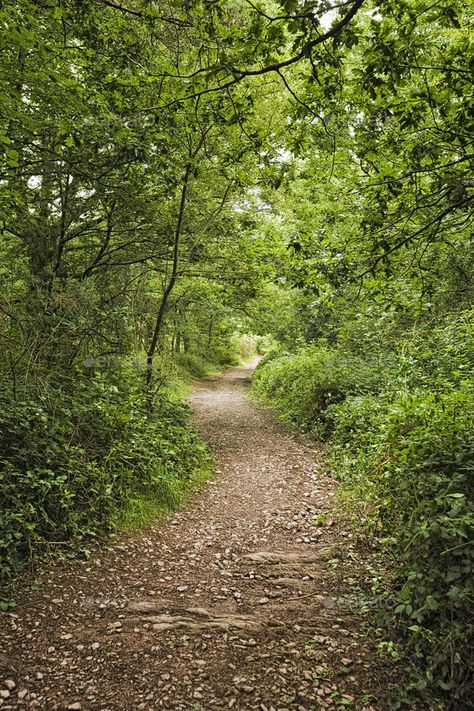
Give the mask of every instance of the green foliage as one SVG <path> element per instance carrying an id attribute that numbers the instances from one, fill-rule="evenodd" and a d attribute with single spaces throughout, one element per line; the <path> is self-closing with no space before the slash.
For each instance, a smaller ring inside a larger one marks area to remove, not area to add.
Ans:
<path id="1" fill-rule="evenodd" d="M 0 349 L 1 541 L 7 573 L 39 548 L 101 533 L 119 517 L 129 527 L 176 503 L 193 470 L 201 472 L 207 457 L 188 425 L 186 412 L 165 394 L 185 390 L 184 381 L 267 349 L 273 338 L 293 355 L 270 352 L 255 376 L 255 390 L 278 406 L 284 418 L 329 441 L 334 471 L 367 503 L 373 528 L 392 541 L 402 561 L 400 614 L 423 650 L 429 650 L 429 675 L 446 686 L 461 675 L 457 650 L 449 657 L 436 640 L 441 636 L 462 647 L 466 601 L 473 597 L 466 583 L 471 515 L 469 414 L 473 361 L 473 207 L 472 12 L 465 0 L 398 0 L 337 2 L 328 19 L 327 4 L 293 0 L 238 3 L 233 0 L 173 3 L 162 13 L 157 3 L 79 3 L 74 0 L 0 2 L 0 91 Z M 241 333 L 271 334 L 266 342 L 241 338 Z M 146 397 L 138 386 L 139 376 L 147 386 Z"/>
<path id="2" fill-rule="evenodd" d="M 295 353 L 271 357 L 257 369 L 254 386 L 258 394 L 276 405 L 285 418 L 318 436 L 329 436 L 328 462 L 334 475 L 341 480 L 344 499 L 353 501 L 368 530 L 392 549 L 397 563 L 398 603 L 387 622 L 406 634 L 424 672 L 415 682 L 417 690 L 427 687 L 448 694 L 462 704 L 472 691 L 474 682 L 469 671 L 473 668 L 472 647 L 474 636 L 471 611 L 474 600 L 474 389 L 471 378 L 474 348 L 473 314 L 471 310 L 435 322 L 431 319 L 417 324 L 409 331 L 399 329 L 398 341 L 387 342 L 373 317 L 371 334 L 380 334 L 364 343 L 353 335 L 364 331 L 363 324 L 344 323 L 337 346 L 308 346 Z"/>
<path id="3" fill-rule="evenodd" d="M 194 353 L 182 353 L 177 360 L 178 369 L 184 370 L 184 373 L 196 378 L 203 378 L 211 374 L 216 367 L 216 365 L 212 365 L 201 356 Z"/>
<path id="4" fill-rule="evenodd" d="M 430 684 L 466 694 L 466 670 L 473 667 L 471 653 L 474 636 L 471 613 L 474 600 L 474 480 L 474 390 L 471 384 L 463 383 L 456 391 L 430 392 L 423 390 L 387 394 L 381 400 L 370 396 L 349 399 L 332 410 L 335 423 L 330 458 L 334 472 L 366 507 L 368 523 L 381 532 L 395 549 L 400 565 L 399 603 L 395 611 L 402 625 L 414 635 L 415 648 L 421 659 L 427 659 L 425 673 Z"/>
<path id="5" fill-rule="evenodd" d="M 324 345 L 303 347 L 294 354 L 279 355 L 275 352 L 260 364 L 254 376 L 254 388 L 256 392 L 272 401 L 280 411 L 283 418 L 295 424 L 303 430 L 325 438 L 330 434 L 331 420 L 327 418 L 327 408 L 345 399 L 347 395 L 368 392 L 379 392 L 384 386 L 390 373 L 382 360 L 375 358 L 368 361 L 356 355 L 346 353 Z"/>
<path id="6" fill-rule="evenodd" d="M 68 389 L 49 391 L 37 397 L 13 401 L 3 395 L 0 404 L 0 467 L 1 489 L 0 542 L 2 563 L 1 574 L 4 579 L 19 568 L 23 560 L 52 547 L 86 539 L 111 529 L 123 510 L 129 509 L 134 499 L 146 499 L 160 509 L 170 509 L 178 505 L 185 490 L 195 473 L 210 467 L 209 454 L 191 428 L 186 406 L 161 394 L 151 415 L 147 412 L 133 376 L 122 372 L 121 385 L 110 384 L 102 375 L 79 381 Z"/>
<path id="7" fill-rule="evenodd" d="M 240 344 L 233 334 L 245 331 L 245 303 L 255 296 L 261 277 L 250 232 L 244 227 L 245 213 L 234 208 L 253 182 L 259 150 L 278 151 L 265 141 L 277 122 L 262 116 L 248 89 L 237 89 L 226 100 L 210 95 L 183 101 L 189 92 L 205 90 L 213 79 L 198 71 L 191 85 L 176 75 L 178 63 L 185 74 L 201 63 L 200 44 L 205 36 L 214 47 L 216 33 L 229 33 L 228 51 L 246 13 L 231 7 L 205 10 L 202 3 L 171 7 L 164 17 L 148 3 L 137 0 L 132 13 L 118 3 L 5 1 L 0 4 L 0 89 L 4 100 L 0 120 L 0 467 L 0 537 L 2 575 L 8 576 L 27 558 L 53 546 L 58 548 L 108 530 L 118 521 L 130 526 L 179 501 L 193 474 L 205 472 L 209 458 L 190 426 L 185 408 L 166 395 L 176 389 L 176 379 L 207 374 L 210 369 L 238 361 Z M 285 37 L 279 32 L 273 38 L 279 47 Z M 224 60 L 220 50 L 208 62 Z M 262 97 L 259 107 L 275 100 Z M 157 52 L 156 37 L 165 39 Z"/>

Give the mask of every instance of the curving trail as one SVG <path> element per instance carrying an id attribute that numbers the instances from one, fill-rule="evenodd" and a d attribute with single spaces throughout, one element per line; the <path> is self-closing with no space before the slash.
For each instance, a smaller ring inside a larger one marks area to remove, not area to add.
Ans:
<path id="1" fill-rule="evenodd" d="M 386 696 L 397 669 L 374 650 L 358 600 L 371 581 L 364 559 L 370 553 L 357 547 L 351 533 L 329 519 L 316 526 L 315 517 L 332 509 L 335 483 L 325 474 L 316 451 L 297 441 L 269 410 L 253 403 L 245 392 L 251 375 L 251 366 L 228 371 L 223 376 L 199 382 L 190 400 L 197 427 L 216 453 L 219 468 L 215 479 L 181 511 L 167 521 L 99 548 L 91 561 L 66 563 L 41 572 L 36 590 L 24 588 L 16 612 L 4 614 L 0 642 L 0 709 L 56 709 L 111 710 L 192 709 L 196 711 L 231 709 L 271 711 L 323 709 L 387 709 Z"/>

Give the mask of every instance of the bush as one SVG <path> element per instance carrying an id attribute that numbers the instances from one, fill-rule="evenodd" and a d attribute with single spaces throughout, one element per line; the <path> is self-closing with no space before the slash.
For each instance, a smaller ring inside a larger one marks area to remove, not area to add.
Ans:
<path id="1" fill-rule="evenodd" d="M 417 653 L 426 661 L 426 681 L 445 689 L 460 689 L 467 686 L 466 670 L 472 667 L 473 632 L 472 609 L 474 598 L 474 389 L 465 382 L 458 391 L 431 394 L 421 390 L 401 393 L 377 402 L 371 397 L 350 398 L 331 413 L 335 423 L 330 459 L 334 473 L 347 485 L 356 486 L 357 497 L 363 499 L 399 558 L 399 603 L 395 611 L 399 620 L 413 636 Z"/>
<path id="2" fill-rule="evenodd" d="M 427 686 L 447 693 L 455 708 L 465 708 L 474 688 L 472 675 L 474 631 L 472 616 L 474 595 L 474 387 L 471 376 L 474 366 L 474 314 L 472 310 L 443 319 L 439 323 L 423 322 L 395 342 L 371 339 L 369 348 L 353 335 L 362 326 L 346 327 L 342 341 L 333 346 L 307 346 L 292 354 L 270 354 L 255 372 L 254 388 L 260 397 L 274 404 L 284 419 L 317 436 L 329 439 L 328 461 L 335 476 L 343 482 L 343 495 L 364 506 L 367 529 L 392 548 L 398 561 L 398 604 L 387 622 L 394 623 L 406 634 L 420 662 L 421 674 L 416 680 L 417 689 Z"/>
<path id="3" fill-rule="evenodd" d="M 304 431 L 325 438 L 329 436 L 332 424 L 331 419 L 327 417 L 327 409 L 336 403 L 342 402 L 348 395 L 369 392 L 376 393 L 383 389 L 389 375 L 388 364 L 377 358 L 367 361 L 358 356 L 343 353 L 323 345 L 322 347 L 308 346 L 302 348 L 295 354 L 271 355 L 265 359 L 255 372 L 253 383 L 254 390 L 259 396 L 272 402 L 281 413 L 282 418 L 296 425 Z"/>
<path id="4" fill-rule="evenodd" d="M 203 378 L 209 375 L 212 370 L 212 366 L 201 356 L 194 353 L 181 353 L 177 362 L 178 368 L 184 370 L 185 374 L 190 375 L 196 378 Z"/>
<path id="5" fill-rule="evenodd" d="M 424 387 L 433 390 L 444 390 L 448 384 L 457 387 L 474 372 L 474 309 L 448 317 L 446 317 L 439 322 L 428 322 L 421 325 L 398 344 L 397 364 L 398 370 L 398 384 L 405 388 Z"/>
<path id="6" fill-rule="evenodd" d="M 33 398 L 14 401 L 5 394 L 0 399 L 0 542 L 1 561 L 0 574 L 5 581 L 21 566 L 22 561 L 38 554 L 48 545 L 76 542 L 111 529 L 121 511 L 133 497 L 140 495 L 169 508 L 176 505 L 194 472 L 208 466 L 210 456 L 190 426 L 187 407 L 162 395 L 158 400 L 152 416 L 148 416 L 140 392 L 129 375 L 122 373 L 122 386 L 108 383 L 100 374 L 90 379 L 80 380 L 70 389 L 49 390 Z"/>

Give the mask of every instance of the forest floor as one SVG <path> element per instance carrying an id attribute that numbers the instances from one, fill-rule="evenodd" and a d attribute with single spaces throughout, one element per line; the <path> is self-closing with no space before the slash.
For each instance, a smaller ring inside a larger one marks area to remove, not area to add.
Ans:
<path id="1" fill-rule="evenodd" d="M 197 383 L 190 400 L 198 429 L 214 451 L 218 464 L 217 476 L 178 513 L 146 530 L 111 539 L 96 549 L 90 560 L 45 564 L 35 580 L 19 591 L 17 609 L 5 614 L 0 639 L 0 703 L 2 710 L 32 708 L 50 711 L 59 709 L 110 710 L 192 709 L 198 711 L 217 709 L 280 711 L 295 709 L 386 709 L 388 696 L 402 676 L 398 664 L 377 649 L 377 642 L 360 603 L 372 583 L 372 551 L 358 543 L 350 527 L 328 517 L 320 526 L 314 520 L 334 507 L 335 483 L 325 472 L 318 451 L 301 442 L 268 409 L 253 402 L 246 392 L 251 373 L 249 365 Z"/>

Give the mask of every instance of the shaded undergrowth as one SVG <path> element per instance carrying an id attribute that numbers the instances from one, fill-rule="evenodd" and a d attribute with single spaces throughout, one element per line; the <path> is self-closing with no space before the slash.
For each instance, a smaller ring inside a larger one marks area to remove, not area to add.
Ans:
<path id="1" fill-rule="evenodd" d="M 341 494 L 354 509 L 369 535 L 376 536 L 395 557 L 397 605 L 386 614 L 386 623 L 402 633 L 416 660 L 413 690 L 443 695 L 452 708 L 465 708 L 473 690 L 472 668 L 473 628 L 472 622 L 474 545 L 474 388 L 471 376 L 474 364 L 474 330 L 473 311 L 468 312 L 414 328 L 408 337 L 402 334 L 395 343 L 381 340 L 364 351 L 360 341 L 341 338 L 331 345 L 324 341 L 303 347 L 293 353 L 272 353 L 256 372 L 253 387 L 259 397 L 277 407 L 282 417 L 310 435 L 327 441 L 328 461 L 334 475 L 342 482 Z"/>

